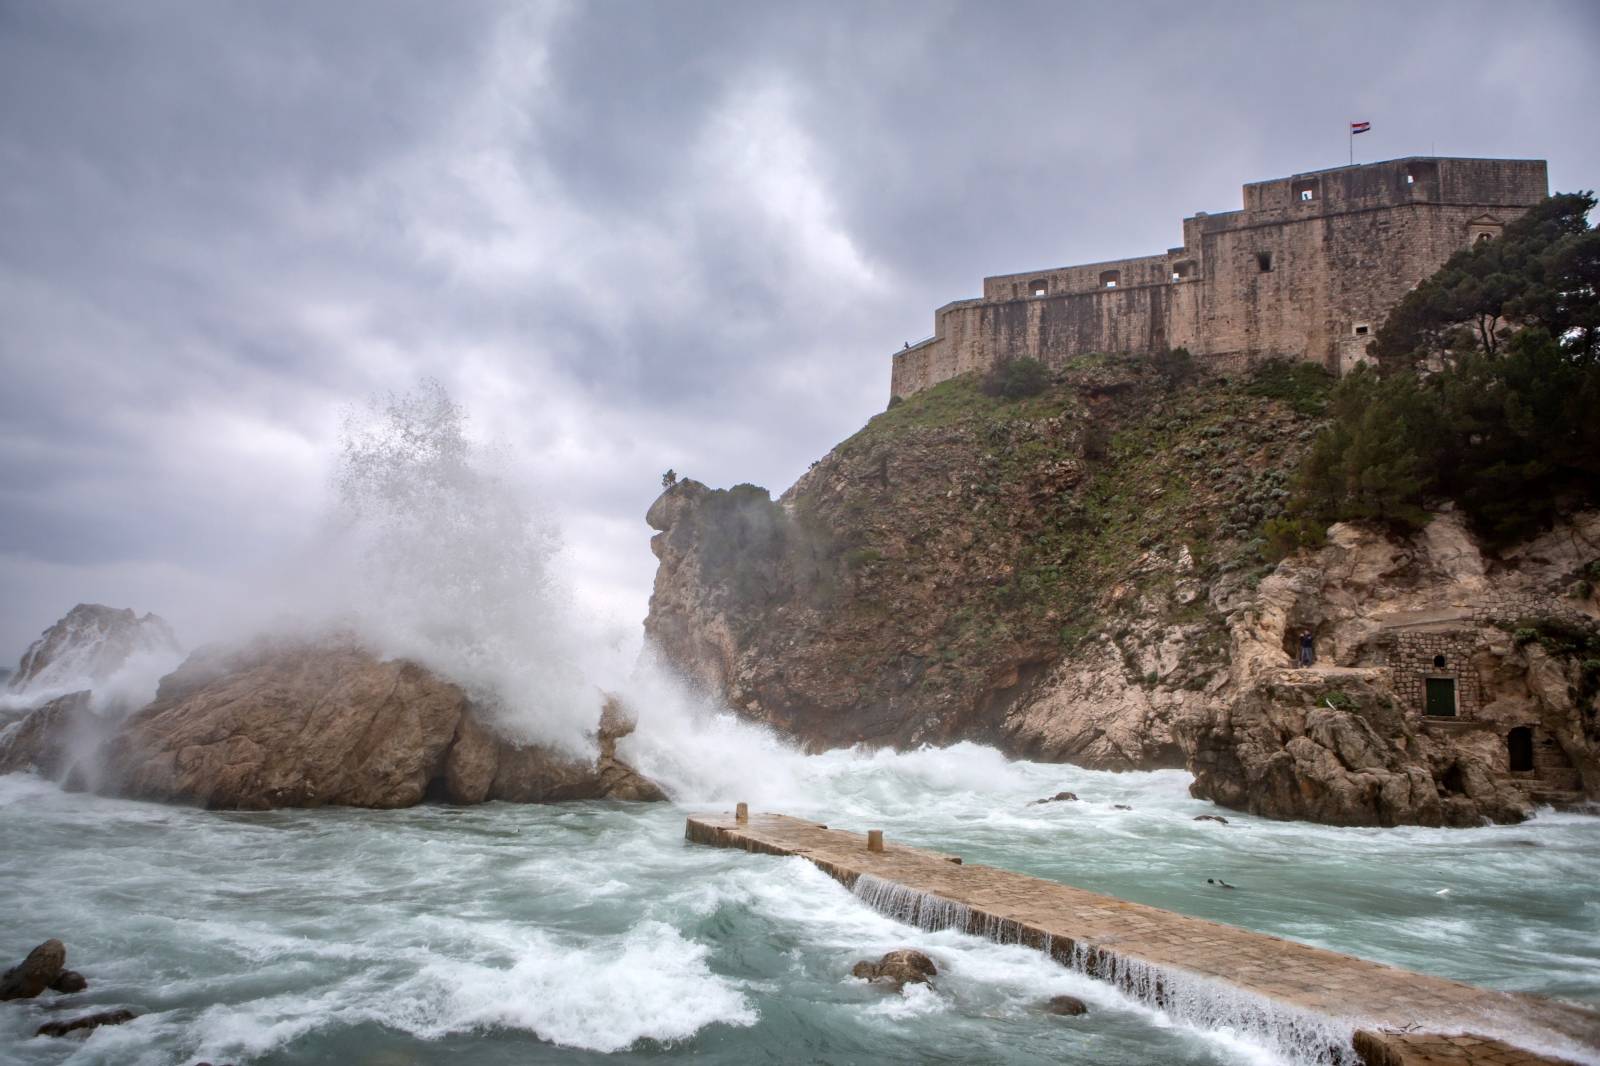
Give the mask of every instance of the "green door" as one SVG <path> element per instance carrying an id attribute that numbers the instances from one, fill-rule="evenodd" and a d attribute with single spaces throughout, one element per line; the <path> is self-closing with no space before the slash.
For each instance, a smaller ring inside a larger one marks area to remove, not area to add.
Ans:
<path id="1" fill-rule="evenodd" d="M 1455 680 L 1450 678 L 1427 678 L 1425 712 L 1429 716 L 1453 717 L 1456 713 Z"/>

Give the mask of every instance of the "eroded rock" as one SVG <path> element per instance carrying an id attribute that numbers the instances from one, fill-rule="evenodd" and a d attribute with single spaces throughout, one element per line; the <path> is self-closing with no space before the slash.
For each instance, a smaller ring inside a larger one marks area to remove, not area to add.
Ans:
<path id="1" fill-rule="evenodd" d="M 1063 1016 L 1080 1016 L 1086 1014 L 1088 1009 L 1087 1004 L 1079 998 L 1068 995 L 1057 995 L 1049 999 L 1044 1006 L 1045 1011 L 1052 1014 Z"/>
<path id="2" fill-rule="evenodd" d="M 466 803 L 500 800 L 528 802 L 608 798 L 659 801 L 665 794 L 616 755 L 616 742 L 632 728 L 632 719 L 613 698 L 597 724 L 597 757 L 588 759 L 507 738 L 489 724 L 460 688 L 407 660 L 380 660 L 351 638 L 333 638 L 316 642 L 261 640 L 241 649 L 202 648 L 162 681 L 154 702 L 123 721 L 103 747 L 104 791 L 135 797 L 230 809 L 341 805 L 380 808 L 407 807 L 427 799 Z M 0 744 L 0 770 L 34 767 L 58 777 L 85 721 L 98 721 L 87 709 L 86 696 L 55 701 L 14 728 Z"/>
<path id="3" fill-rule="evenodd" d="M 65 945 L 59 939 L 50 939 L 32 949 L 23 961 L 0 976 L 0 1001 L 35 998 L 50 987 L 62 974 L 66 956 Z"/>
<path id="4" fill-rule="evenodd" d="M 934 962 L 924 953 L 915 949 L 898 949 L 885 954 L 876 962 L 865 960 L 856 963 L 851 972 L 854 977 L 870 981 L 882 981 L 890 983 L 897 990 L 910 983 L 928 983 L 938 972 Z"/>

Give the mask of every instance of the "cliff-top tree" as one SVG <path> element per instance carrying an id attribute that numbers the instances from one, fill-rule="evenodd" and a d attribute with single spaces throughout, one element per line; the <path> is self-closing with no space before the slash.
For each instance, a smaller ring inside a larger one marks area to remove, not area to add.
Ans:
<path id="1" fill-rule="evenodd" d="M 1378 330 L 1372 350 L 1387 371 L 1411 366 L 1431 353 L 1476 349 L 1494 356 L 1515 328 L 1542 327 L 1566 347 L 1596 355 L 1600 341 L 1600 233 L 1588 226 L 1587 216 L 1597 203 L 1592 192 L 1552 195 L 1507 226 L 1499 239 L 1483 240 L 1451 257 L 1442 268 L 1402 299 Z"/>
<path id="2" fill-rule="evenodd" d="M 1318 437 L 1299 474 L 1288 514 L 1265 527 L 1269 540 L 1279 552 L 1316 543 L 1328 523 L 1346 520 L 1376 521 L 1401 531 L 1421 528 L 1433 507 L 1454 500 L 1489 543 L 1508 543 L 1535 533 L 1560 513 L 1600 504 L 1600 235 L 1585 219 L 1596 198 L 1580 193 L 1555 196 L 1508 227 L 1503 238 L 1457 254 L 1402 302 L 1379 331 L 1376 348 L 1385 368 L 1382 376 L 1360 369 L 1340 383 L 1329 406 L 1334 422 Z M 1448 351 L 1443 370 L 1421 377 L 1415 369 L 1424 355 Z"/>

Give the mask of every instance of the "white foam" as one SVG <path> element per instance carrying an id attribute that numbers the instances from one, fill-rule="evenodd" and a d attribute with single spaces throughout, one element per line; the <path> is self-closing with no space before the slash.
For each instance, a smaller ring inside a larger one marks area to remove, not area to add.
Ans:
<path id="1" fill-rule="evenodd" d="M 643 921 L 618 940 L 604 939 L 589 945 L 565 944 L 538 930 L 529 931 L 518 954 L 506 964 L 439 958 L 393 992 L 393 1004 L 376 1010 L 374 1019 L 427 1039 L 485 1027 L 527 1030 L 554 1044 L 603 1052 L 624 1050 L 644 1038 L 670 1042 L 686 1039 L 709 1024 L 754 1025 L 756 1012 L 734 982 L 709 972 L 706 947 L 685 939 L 675 928 L 657 921 Z"/>

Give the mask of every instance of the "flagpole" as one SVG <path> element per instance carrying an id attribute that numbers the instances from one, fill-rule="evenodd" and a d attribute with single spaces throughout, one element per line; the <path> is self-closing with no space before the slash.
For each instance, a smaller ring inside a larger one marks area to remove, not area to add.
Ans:
<path id="1" fill-rule="evenodd" d="M 1354 127 L 1347 122 L 1349 150 L 1349 164 L 1353 166 L 1353 143 Z"/>

